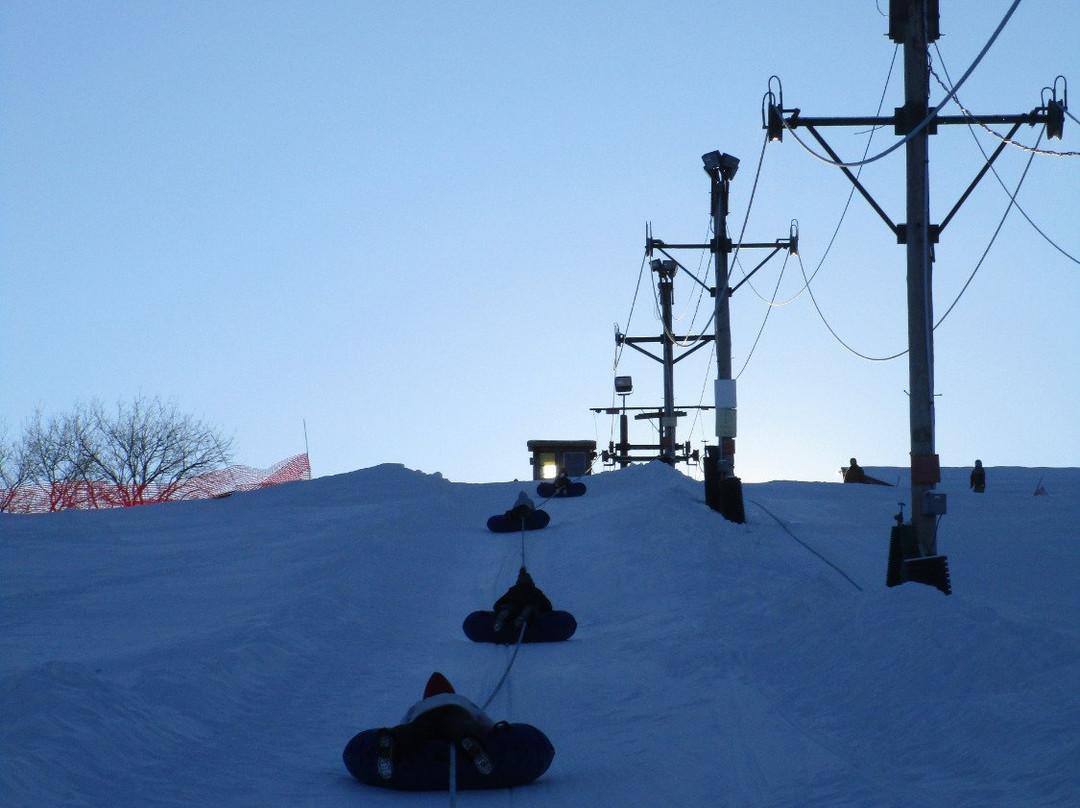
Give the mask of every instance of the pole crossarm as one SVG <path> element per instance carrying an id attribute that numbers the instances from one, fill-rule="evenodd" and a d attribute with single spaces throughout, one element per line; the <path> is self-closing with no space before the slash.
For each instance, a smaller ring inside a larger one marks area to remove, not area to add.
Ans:
<path id="1" fill-rule="evenodd" d="M 1012 127 L 978 173 L 940 224 L 929 226 L 931 242 L 937 244 L 941 232 L 952 219 L 1022 125 L 1026 124 L 1033 125 L 1046 121 L 1045 109 L 1040 108 L 1024 115 L 958 116 L 936 116 L 935 121 L 948 124 L 995 123 L 999 124 L 1012 123 Z M 838 165 L 837 166 L 894 234 L 899 244 L 905 244 L 907 240 L 907 225 L 894 223 L 850 169 L 817 130 L 816 126 L 829 125 L 873 125 L 893 122 L 895 118 L 801 118 L 800 122 Z M 796 113 L 790 120 L 798 118 Z"/>
<path id="2" fill-rule="evenodd" d="M 658 412 L 656 407 L 650 407 L 641 406 L 637 407 L 592 407 L 589 411 L 606 414 L 618 414 L 624 411 L 633 412 L 633 411 L 644 412 Z M 680 409 L 708 410 L 715 409 L 714 405 L 682 405 Z M 686 416 L 685 412 L 676 414 Z"/>
<path id="3" fill-rule="evenodd" d="M 944 229 L 977 185 L 989 170 L 997 158 L 1004 150 L 1022 124 L 1018 122 L 1014 124 L 1008 133 L 987 160 L 985 164 L 975 177 L 950 211 L 944 218 L 938 228 L 938 235 Z"/>
<path id="4" fill-rule="evenodd" d="M 782 246 L 775 246 L 772 252 L 764 259 L 739 282 L 733 287 L 729 287 L 727 291 L 728 296 L 731 296 L 744 284 L 773 257 L 782 249 Z"/>
<path id="5" fill-rule="evenodd" d="M 664 359 L 640 347 L 637 343 L 655 343 L 664 344 L 669 338 L 664 336 L 646 337 L 627 337 L 623 335 L 617 340 L 618 344 L 625 344 L 657 362 L 663 363 Z M 670 339 L 674 342 L 685 343 L 693 340 L 697 343 L 678 356 L 673 358 L 672 363 L 677 363 L 701 348 L 706 344 L 715 340 L 715 335 L 672 335 Z"/>
<path id="6" fill-rule="evenodd" d="M 738 283 L 733 286 L 728 286 L 727 293 L 729 298 L 745 283 L 752 278 L 755 272 L 766 265 L 773 256 L 783 250 L 792 250 L 795 238 L 788 238 L 765 242 L 741 242 L 735 245 L 741 250 L 768 250 L 772 251 Z M 705 286 L 689 269 L 682 265 L 667 250 L 715 250 L 716 246 L 715 242 L 704 244 L 667 244 L 660 240 L 650 238 L 646 246 L 647 250 L 657 250 L 673 260 L 678 268 L 685 272 L 712 296 L 716 298 L 716 286 Z M 675 341 L 684 342 L 692 337 L 675 337 Z M 658 336 L 646 341 L 661 341 Z M 715 337 L 701 337 L 705 339 L 712 339 Z M 652 359 L 657 359 L 651 353 Z M 873 199 L 869 204 L 874 204 Z M 895 226 L 890 224 L 895 231 Z M 827 144 L 821 143 L 827 148 Z"/>
<path id="7" fill-rule="evenodd" d="M 790 246 L 791 238 L 783 238 L 770 242 L 743 242 L 730 244 L 733 248 L 744 249 L 782 249 Z M 712 249 L 716 246 L 714 241 L 696 244 L 669 244 L 654 238 L 651 242 L 652 247 L 661 251 L 676 249 Z"/>
<path id="8" fill-rule="evenodd" d="M 792 249 L 797 239 L 790 237 L 785 239 L 778 239 L 773 242 L 743 242 L 732 245 L 740 250 L 747 249 L 769 249 L 773 251 L 764 259 L 734 287 L 728 287 L 726 292 L 729 297 L 752 276 L 780 251 L 784 249 Z M 667 244 L 661 240 L 648 238 L 647 250 L 657 250 L 675 262 L 677 266 L 715 297 L 717 288 L 708 286 L 699 279 L 671 255 L 667 250 L 680 249 L 709 249 L 715 251 L 715 241 L 704 244 Z M 676 337 L 676 341 L 685 341 L 689 337 Z"/>
<path id="9" fill-rule="evenodd" d="M 712 295 L 715 295 L 715 289 L 705 284 L 680 262 L 676 259 L 660 244 L 653 244 L 652 246 L 675 263 L 679 269 L 681 269 L 700 286 Z"/>
<path id="10" fill-rule="evenodd" d="M 793 114 L 783 119 L 784 125 L 791 130 L 800 127 L 866 126 L 879 127 L 892 125 L 898 134 L 906 134 L 908 121 L 903 108 L 899 108 L 893 116 L 866 116 L 802 117 L 800 109 L 781 110 L 781 115 L 789 112 Z M 1049 122 L 1049 113 L 1047 107 L 1038 107 L 1027 113 L 982 115 L 967 114 L 959 115 L 933 115 L 927 132 L 935 134 L 935 126 L 939 124 L 948 125 L 965 124 L 1028 124 L 1032 126 Z"/>
<path id="11" fill-rule="evenodd" d="M 900 229 L 874 199 L 869 192 L 861 183 L 858 178 L 847 166 L 841 165 L 840 169 L 873 209 L 882 219 L 898 239 L 901 237 Z M 821 135 L 813 125 L 806 125 L 811 134 L 826 151 L 832 159 L 838 163 L 843 163 L 841 159 Z"/>

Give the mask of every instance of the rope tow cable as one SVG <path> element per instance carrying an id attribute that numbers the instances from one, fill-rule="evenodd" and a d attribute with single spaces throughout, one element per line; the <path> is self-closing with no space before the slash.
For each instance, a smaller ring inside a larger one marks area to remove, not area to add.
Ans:
<path id="1" fill-rule="evenodd" d="M 776 521 L 787 534 L 794 540 L 838 573 L 853 586 L 859 591 L 863 591 L 862 587 L 835 564 L 797 537 L 783 521 L 764 506 L 757 502 L 752 500 L 746 500 L 759 508 Z"/>
<path id="2" fill-rule="evenodd" d="M 486 710 L 507 679 L 523 641 L 523 637 L 527 626 L 527 620 L 522 620 L 522 626 L 511 658 L 501 678 L 493 691 L 481 706 L 481 710 Z"/>
<path id="3" fill-rule="evenodd" d="M 457 789 L 456 776 L 456 744 L 450 743 L 449 766 L 449 784 L 450 808 L 455 808 L 456 804 L 456 793 Z"/>

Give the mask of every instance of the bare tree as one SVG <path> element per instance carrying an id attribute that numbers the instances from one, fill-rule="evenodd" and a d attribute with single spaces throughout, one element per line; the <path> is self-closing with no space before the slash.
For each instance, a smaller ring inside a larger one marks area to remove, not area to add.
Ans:
<path id="1" fill-rule="evenodd" d="M 218 430 L 178 410 L 177 403 L 139 397 L 130 402 L 119 401 L 114 415 L 108 414 L 101 402 L 95 402 L 72 424 L 80 454 L 86 464 L 85 475 L 88 480 L 108 481 L 119 500 L 115 504 L 127 506 L 179 498 L 185 481 L 200 474 L 226 466 L 231 462 L 232 440 L 224 438 Z"/>
<path id="2" fill-rule="evenodd" d="M 121 400 L 112 414 L 99 402 L 79 406 L 62 415 L 46 418 L 40 406 L 25 424 L 19 444 L 9 443 L 0 436 L 0 511 L 57 510 L 82 506 L 127 506 L 175 499 L 200 493 L 185 489 L 186 482 L 202 474 L 230 465 L 233 440 L 224 438 L 216 429 L 179 410 L 176 403 L 138 397 L 129 402 Z"/>
<path id="3" fill-rule="evenodd" d="M 22 444 L 17 444 L 9 440 L 6 431 L 0 435 L 0 512 L 10 512 L 17 509 L 17 501 L 23 485 L 31 481 L 32 477 L 32 472 L 29 458 Z"/>
<path id="4" fill-rule="evenodd" d="M 86 458 L 82 456 L 76 438 L 78 414 L 56 416 L 46 419 L 39 406 L 24 428 L 18 463 L 22 465 L 29 481 L 40 485 L 47 499 L 48 510 L 55 511 L 75 507 L 85 493 L 86 472 L 89 464 Z"/>

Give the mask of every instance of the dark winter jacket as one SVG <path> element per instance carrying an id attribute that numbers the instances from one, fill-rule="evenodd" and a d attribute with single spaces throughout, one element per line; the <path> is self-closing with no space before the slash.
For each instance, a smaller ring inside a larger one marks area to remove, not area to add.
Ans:
<path id="1" fill-rule="evenodd" d="M 516 583 L 501 597 L 494 604 L 494 611 L 497 615 L 505 610 L 511 620 L 527 608 L 531 608 L 535 613 L 551 612 L 553 608 L 551 602 L 543 592 L 536 586 L 528 572 L 523 568 L 519 575 Z"/>
<path id="2" fill-rule="evenodd" d="M 864 483 L 868 481 L 864 471 L 859 465 L 852 463 L 846 470 L 844 473 L 844 483 Z"/>
<path id="3" fill-rule="evenodd" d="M 518 496 L 513 507 L 504 514 L 504 518 L 508 521 L 515 522 L 526 519 L 531 512 L 535 509 L 534 503 L 523 490 Z"/>

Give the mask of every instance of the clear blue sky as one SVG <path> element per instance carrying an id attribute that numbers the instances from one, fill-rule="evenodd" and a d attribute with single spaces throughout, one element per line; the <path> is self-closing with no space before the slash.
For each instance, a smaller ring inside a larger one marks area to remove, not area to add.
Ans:
<path id="1" fill-rule="evenodd" d="M 704 241 L 708 234 L 708 184 L 699 155 L 718 148 L 742 160 L 732 187 L 730 230 L 740 233 L 762 151 L 761 102 L 772 74 L 782 80 L 785 105 L 816 116 L 870 115 L 902 104 L 901 59 L 885 89 L 894 47 L 887 37 L 886 0 L 819 3 L 341 2 L 60 2 L 13 0 L 0 7 L 0 418 L 12 436 L 37 405 L 58 412 L 84 400 L 160 394 L 235 436 L 238 462 L 263 467 L 304 449 L 304 421 L 317 477 L 391 461 L 468 482 L 529 477 L 527 439 L 611 439 L 611 423 L 588 409 L 612 402 L 614 322 L 631 335 L 659 335 L 647 272 L 629 323 L 647 221 L 664 241 Z M 1057 249 L 1015 210 L 936 339 L 937 448 L 945 465 L 1080 465 L 1080 325 L 1080 157 L 1035 156 L 1017 201 Z M 736 471 L 745 479 L 838 479 L 837 468 L 853 454 L 866 465 L 906 465 L 908 452 L 907 359 L 870 363 L 833 339 L 806 292 L 772 312 L 740 381 Z M 811 288 L 828 322 L 849 346 L 869 356 L 889 355 L 906 349 L 905 251 L 858 196 Z M 958 97 L 977 114 L 1028 112 L 1059 74 L 1073 81 L 1074 115 L 1080 114 L 1080 15 L 1073 0 L 1026 0 Z M 804 267 L 815 272 L 843 212 L 851 185 L 788 138 L 765 149 L 745 239 L 772 242 L 798 219 Z M 989 175 L 944 231 L 935 266 L 935 311 L 943 314 L 974 270 L 1009 204 L 1005 190 Z M 941 58 L 954 81 L 971 65 L 1011 3 L 941 0 Z M 940 222 L 984 161 L 969 129 L 952 125 L 931 138 L 931 210 Z M 733 298 L 733 368 L 742 368 L 768 308 L 748 285 Z M 863 181 L 896 222 L 904 219 L 901 150 L 863 170 Z M 676 367 L 677 404 L 711 403 L 712 362 L 707 348 Z M 634 376 L 633 406 L 660 404 L 661 366 L 627 349 L 616 372 Z M 693 332 L 697 286 L 685 275 L 676 281 L 676 330 Z M 839 127 L 825 133 L 846 160 L 862 157 L 868 133 Z M 1003 182 L 1015 188 L 1029 155 L 1010 147 L 997 163 Z M 753 279 L 757 293 L 770 300 L 784 261 L 778 256 Z M 775 299 L 786 301 L 803 288 L 799 266 L 788 262 Z M 1064 139 L 1040 144 L 1056 151 L 1080 152 L 1080 126 L 1067 119 Z M 712 431 L 684 420 L 677 437 L 701 447 Z M 896 142 L 887 130 L 874 135 L 872 153 Z M 646 425 L 634 424 L 633 442 L 656 440 Z M 1032 145 L 1041 130 L 1024 127 L 1017 138 Z M 695 270 L 702 257 L 686 252 L 678 257 Z"/>

